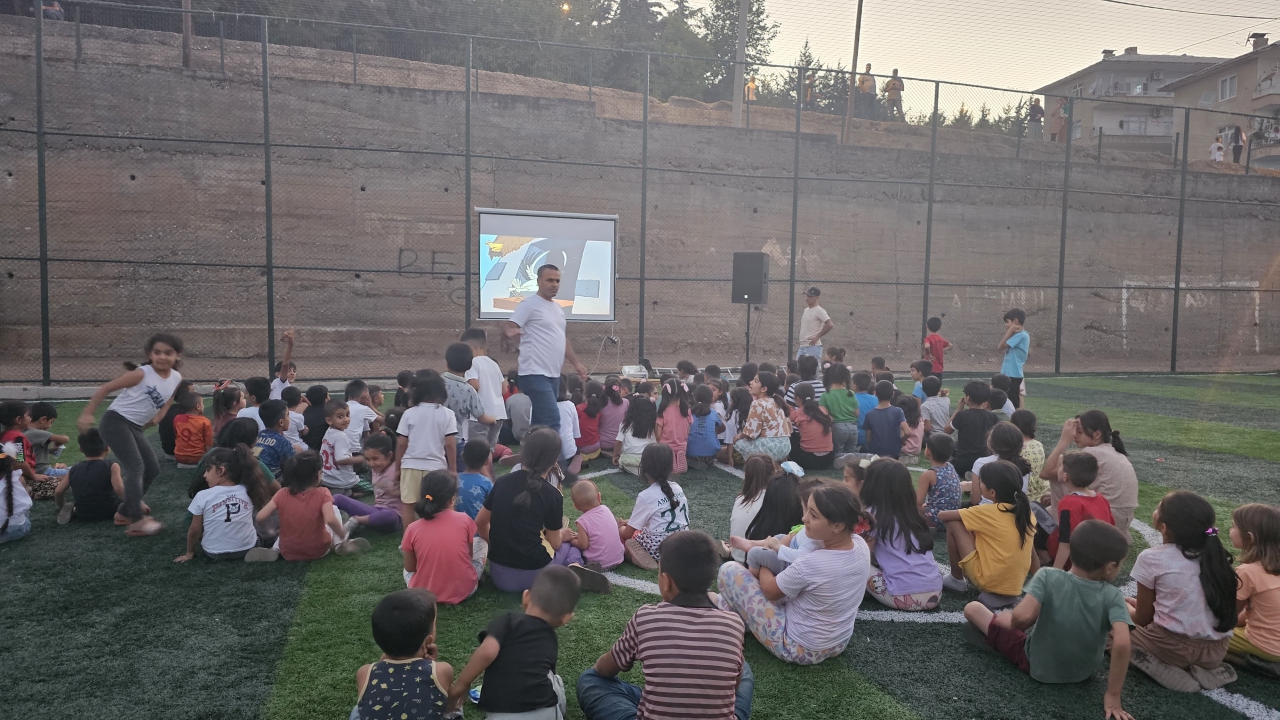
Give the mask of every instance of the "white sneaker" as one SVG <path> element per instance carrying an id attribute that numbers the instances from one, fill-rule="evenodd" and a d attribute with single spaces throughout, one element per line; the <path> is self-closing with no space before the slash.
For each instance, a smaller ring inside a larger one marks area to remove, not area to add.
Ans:
<path id="1" fill-rule="evenodd" d="M 957 578 L 949 573 L 943 577 L 943 584 L 944 588 L 953 592 L 960 593 L 968 592 L 970 588 L 969 584 L 965 578 Z"/>
<path id="2" fill-rule="evenodd" d="M 348 536 L 349 536 L 360 527 L 360 525 L 355 516 L 350 516 L 344 523 L 344 527 Z"/>

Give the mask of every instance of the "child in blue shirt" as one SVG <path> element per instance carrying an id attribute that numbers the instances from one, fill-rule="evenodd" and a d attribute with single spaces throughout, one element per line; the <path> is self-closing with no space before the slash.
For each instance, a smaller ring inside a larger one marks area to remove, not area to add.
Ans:
<path id="1" fill-rule="evenodd" d="M 933 363 L 929 360 L 920 360 L 911 364 L 910 369 L 911 378 L 915 381 L 912 395 L 917 398 L 923 403 L 927 398 L 922 386 L 923 379 L 933 374 Z"/>
<path id="2" fill-rule="evenodd" d="M 726 428 L 714 406 L 714 395 L 711 385 L 703 384 L 694 388 L 691 412 L 692 420 L 686 444 L 686 456 L 689 468 L 697 470 L 704 470 L 714 465 L 716 455 L 720 450 L 718 434 Z"/>
<path id="3" fill-rule="evenodd" d="M 474 520 L 493 487 L 492 476 L 492 454 L 486 439 L 477 437 L 467 441 L 463 449 L 462 456 L 466 470 L 458 475 L 459 486 L 457 495 L 455 509 L 468 515 Z"/>
<path id="4" fill-rule="evenodd" d="M 264 427 L 258 434 L 253 451 L 263 465 L 270 469 L 275 477 L 279 477 L 285 461 L 296 453 L 294 446 L 283 433 L 288 430 L 290 421 L 287 404 L 282 400 L 268 400 L 259 406 L 259 416 Z"/>
<path id="5" fill-rule="evenodd" d="M 866 444 L 866 414 L 877 406 L 879 402 L 874 394 L 870 392 L 873 382 L 871 374 L 862 370 L 853 374 L 852 380 L 855 390 L 855 397 L 859 405 L 858 424 L 858 445 L 863 448 Z"/>
<path id="6" fill-rule="evenodd" d="M 1023 329 L 1026 319 L 1026 314 L 1022 309 L 1014 308 L 1005 313 L 1003 319 L 1006 329 L 1005 333 L 996 350 L 1004 351 L 1001 374 L 1008 376 L 1010 380 L 1009 399 L 1015 409 L 1021 406 L 1020 391 L 1024 376 L 1023 368 L 1028 356 L 1029 346 L 1029 334 Z"/>

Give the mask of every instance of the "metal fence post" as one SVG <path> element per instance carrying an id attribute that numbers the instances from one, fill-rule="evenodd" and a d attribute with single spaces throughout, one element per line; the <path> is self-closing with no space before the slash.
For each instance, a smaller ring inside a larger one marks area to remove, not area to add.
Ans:
<path id="1" fill-rule="evenodd" d="M 1101 165 L 1103 145 L 1104 130 L 1099 126 L 1098 142 L 1097 155 L 1097 160 L 1096 164 Z"/>
<path id="2" fill-rule="evenodd" d="M 463 246 L 465 267 L 464 287 L 465 291 L 464 316 L 464 328 L 469 328 L 472 316 L 471 281 L 472 273 L 472 258 L 470 252 L 470 242 L 473 230 L 472 223 L 471 116 L 471 72 L 473 60 L 473 37 L 467 36 L 467 57 L 465 91 L 465 137 L 464 141 L 465 205 L 466 220 L 465 225 L 465 237 Z"/>
<path id="3" fill-rule="evenodd" d="M 642 117 L 642 156 L 640 234 L 639 279 L 638 351 L 638 358 L 644 358 L 645 348 L 646 255 L 647 237 L 647 184 L 648 162 L 647 150 L 648 144 L 650 76 L 650 55 L 646 52 L 644 71 L 644 93 Z"/>
<path id="4" fill-rule="evenodd" d="M 81 8 L 78 4 L 73 7 L 75 42 L 75 58 L 74 62 L 77 66 L 82 62 L 81 15 Z"/>
<path id="5" fill-rule="evenodd" d="M 48 238 L 45 142 L 43 32 L 43 14 L 38 7 L 35 19 L 36 30 L 35 45 L 36 95 L 36 140 L 40 285 L 42 385 L 51 385 L 51 363 Z"/>
<path id="6" fill-rule="evenodd" d="M 929 172 L 924 262 L 921 337 L 925 335 L 929 312 L 930 282 L 931 268 L 931 248 L 933 213 L 935 197 L 935 173 L 937 154 L 937 139 L 939 112 L 940 83 L 935 81 L 933 112 L 931 120 L 931 142 Z"/>
<path id="7" fill-rule="evenodd" d="M 225 21 L 221 19 L 218 20 L 219 42 L 220 66 L 220 71 L 223 76 L 226 76 L 225 63 Z"/>
<path id="8" fill-rule="evenodd" d="M 794 153 L 793 164 L 793 190 L 788 296 L 788 346 L 787 357 L 791 358 L 795 351 L 795 314 L 798 231 L 798 202 L 799 196 L 802 111 L 804 95 L 804 81 L 809 68 L 797 68 Z"/>
<path id="9" fill-rule="evenodd" d="M 1062 336 L 1065 277 L 1065 261 L 1070 187 L 1071 157 L 1074 134 L 1074 96 L 1068 100 L 1067 111 L 1068 113 L 1065 126 L 1066 138 L 1060 231 L 1060 243 L 1055 335 L 1055 348 L 1054 373 L 1061 373 Z"/>
<path id="10" fill-rule="evenodd" d="M 1251 160 L 1253 141 L 1252 137 L 1249 137 L 1246 152 L 1245 175 L 1250 175 Z"/>
<path id="11" fill-rule="evenodd" d="M 588 99 L 589 101 L 593 99 L 593 54 L 588 50 L 587 62 L 588 80 Z"/>
<path id="12" fill-rule="evenodd" d="M 1020 151 L 1022 142 L 1022 138 L 1025 130 L 1021 117 L 1020 116 L 1016 122 L 1017 136 L 1015 150 L 1015 159 L 1020 159 Z"/>
<path id="13" fill-rule="evenodd" d="M 265 213 L 265 256 L 266 288 L 268 377 L 274 368 L 275 356 L 274 275 L 273 240 L 272 181 L 269 97 L 268 19 L 264 16 L 261 20 L 261 63 L 263 110 L 263 140 L 265 183 L 264 203 Z"/>
<path id="14" fill-rule="evenodd" d="M 358 84 L 358 41 L 356 32 L 353 29 L 351 36 L 351 41 L 353 80 L 352 79 L 353 84 Z M 470 49 L 470 37 L 467 42 Z M 470 55 L 470 50 L 468 54 Z"/>
<path id="15" fill-rule="evenodd" d="M 1191 108 L 1184 108 L 1184 129 L 1182 135 L 1183 142 L 1179 200 L 1179 207 L 1173 291 L 1173 311 L 1171 331 L 1171 347 L 1170 372 L 1177 372 L 1177 355 L 1180 306 L 1180 300 L 1186 195 L 1191 115 Z"/>
<path id="16" fill-rule="evenodd" d="M 1173 168 L 1178 166 L 1179 147 L 1181 134 L 1176 132 L 1173 144 Z"/>

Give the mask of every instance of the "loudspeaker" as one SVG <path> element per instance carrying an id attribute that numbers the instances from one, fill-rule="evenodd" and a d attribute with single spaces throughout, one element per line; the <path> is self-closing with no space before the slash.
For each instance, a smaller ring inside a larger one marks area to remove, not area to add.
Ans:
<path id="1" fill-rule="evenodd" d="M 733 257 L 732 302 L 743 304 L 768 304 L 768 278 L 769 256 L 763 252 L 734 252 Z"/>

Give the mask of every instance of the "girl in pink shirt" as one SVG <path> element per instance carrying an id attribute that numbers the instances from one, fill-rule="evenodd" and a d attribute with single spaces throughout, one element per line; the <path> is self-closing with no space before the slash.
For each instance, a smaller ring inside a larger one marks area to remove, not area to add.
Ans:
<path id="1" fill-rule="evenodd" d="M 671 448 L 674 458 L 673 474 L 683 473 L 687 471 L 686 449 L 691 420 L 687 385 L 675 377 L 663 382 L 657 422 L 655 428 L 655 436 L 659 442 L 665 444 Z"/>
<path id="2" fill-rule="evenodd" d="M 802 382 L 795 385 L 793 393 L 797 406 L 791 410 L 791 420 L 797 434 L 792 436 L 792 450 L 789 457 L 805 469 L 826 469 L 832 467 L 834 459 L 832 429 L 833 422 L 826 409 L 820 406 L 816 400 L 814 390 L 811 385 Z"/>
<path id="3" fill-rule="evenodd" d="M 924 423 L 921 416 L 919 399 L 911 395 L 904 394 L 894 403 L 903 411 L 907 424 L 910 429 L 910 435 L 902 443 L 900 461 L 909 466 L 918 464 L 920 458 L 924 436 Z"/>
<path id="4" fill-rule="evenodd" d="M 432 592 L 441 604 L 458 604 L 475 593 L 487 558 L 488 544 L 476 535 L 476 524 L 467 514 L 454 510 L 458 489 L 457 474 L 447 470 L 436 470 L 428 473 L 422 478 L 421 497 L 413 506 L 419 518 L 406 528 L 402 542 L 404 577 L 408 587 L 426 589 Z"/>

